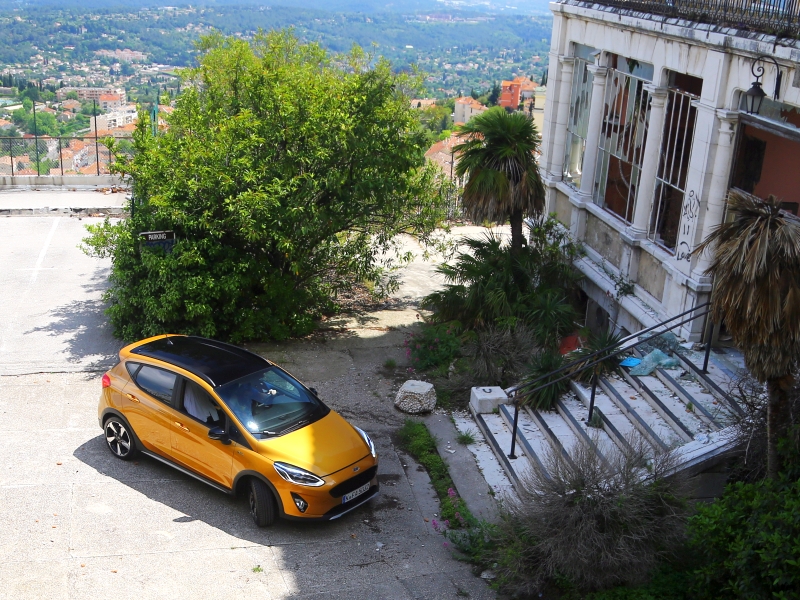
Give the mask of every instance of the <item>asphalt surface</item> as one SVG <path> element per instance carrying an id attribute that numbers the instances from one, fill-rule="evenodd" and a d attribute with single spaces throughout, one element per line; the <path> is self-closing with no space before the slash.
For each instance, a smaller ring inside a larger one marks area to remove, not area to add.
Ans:
<path id="1" fill-rule="evenodd" d="M 402 380 L 404 332 L 416 322 L 413 300 L 435 283 L 430 263 L 414 263 L 408 268 L 400 295 L 408 302 L 398 310 L 352 317 L 328 337 L 280 345 L 268 344 L 257 347 L 315 386 L 329 405 L 371 433 L 380 451 L 381 497 L 337 521 L 319 524 L 281 522 L 262 530 L 251 523 L 244 501 L 231 498 L 146 457 L 130 464 L 114 458 L 105 446 L 96 418 L 101 372 L 114 362 L 121 343 L 113 338 L 103 312 L 102 293 L 106 286 L 110 262 L 87 257 L 77 248 L 90 217 L 0 217 L 0 312 L 0 451 L 0 598 L 217 598 L 253 592 L 264 598 L 474 598 L 494 598 L 494 593 L 445 547 L 445 540 L 430 527 L 439 506 L 425 471 L 396 448 L 391 438 L 404 417 L 392 407 L 393 395 Z M 391 357 L 401 366 L 390 372 L 382 366 Z"/>

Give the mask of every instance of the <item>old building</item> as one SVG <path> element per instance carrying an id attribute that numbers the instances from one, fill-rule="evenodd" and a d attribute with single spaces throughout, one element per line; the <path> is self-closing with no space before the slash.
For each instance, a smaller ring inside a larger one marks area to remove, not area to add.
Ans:
<path id="1" fill-rule="evenodd" d="M 785 209 L 797 214 L 800 203 L 800 63 L 800 23 L 795 2 L 697 0 L 667 3 L 650 0 L 562 1 L 550 3 L 554 17 L 543 134 L 542 169 L 548 192 L 548 207 L 585 247 L 587 255 L 578 261 L 589 302 L 586 319 L 595 326 L 610 321 L 632 332 L 708 301 L 714 283 L 704 274 L 710 257 L 692 255 L 692 249 L 726 218 L 726 196 L 731 187 L 762 198 L 772 193 L 783 199 Z M 686 324 L 679 333 L 695 342 L 703 336 L 701 320 Z"/>

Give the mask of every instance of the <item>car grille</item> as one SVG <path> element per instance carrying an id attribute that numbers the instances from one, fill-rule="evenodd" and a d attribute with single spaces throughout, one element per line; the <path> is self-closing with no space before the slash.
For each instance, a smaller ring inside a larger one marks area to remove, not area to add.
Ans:
<path id="1" fill-rule="evenodd" d="M 335 498 L 339 498 L 348 493 L 357 489 L 372 480 L 375 475 L 377 470 L 377 465 L 370 468 L 339 484 L 331 489 L 330 492 L 331 496 Z"/>

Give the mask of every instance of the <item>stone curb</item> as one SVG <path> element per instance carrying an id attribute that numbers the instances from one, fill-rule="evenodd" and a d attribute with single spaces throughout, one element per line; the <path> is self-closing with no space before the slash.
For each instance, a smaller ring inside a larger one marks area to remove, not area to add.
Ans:
<path id="1" fill-rule="evenodd" d="M 476 518 L 494 522 L 498 520 L 498 508 L 495 500 L 489 493 L 489 486 L 479 468 L 471 451 L 465 446 L 457 443 L 456 438 L 458 432 L 449 414 L 432 414 L 424 418 L 424 422 L 437 442 L 437 450 L 447 466 L 459 496 L 463 499 L 470 511 Z"/>
<path id="2" fill-rule="evenodd" d="M 127 211 L 121 207 L 84 207 L 60 208 L 38 207 L 36 208 L 0 208 L 0 216 L 21 216 L 68 215 L 83 216 L 96 215 L 118 217 L 128 216 Z"/>

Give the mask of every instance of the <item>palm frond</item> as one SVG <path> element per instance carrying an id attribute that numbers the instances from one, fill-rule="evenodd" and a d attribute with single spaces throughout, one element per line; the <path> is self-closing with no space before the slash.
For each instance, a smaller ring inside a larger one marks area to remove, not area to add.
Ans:
<path id="1" fill-rule="evenodd" d="M 729 194 L 728 205 L 735 217 L 732 221 L 719 225 L 693 252 L 713 251 L 713 257 L 707 273 L 716 279 L 712 300 L 712 316 L 715 321 L 724 321 L 736 344 L 743 351 L 748 367 L 760 381 L 779 378 L 790 372 L 800 356 L 800 219 L 781 210 L 781 201 L 771 195 L 766 201 L 733 191 Z"/>

